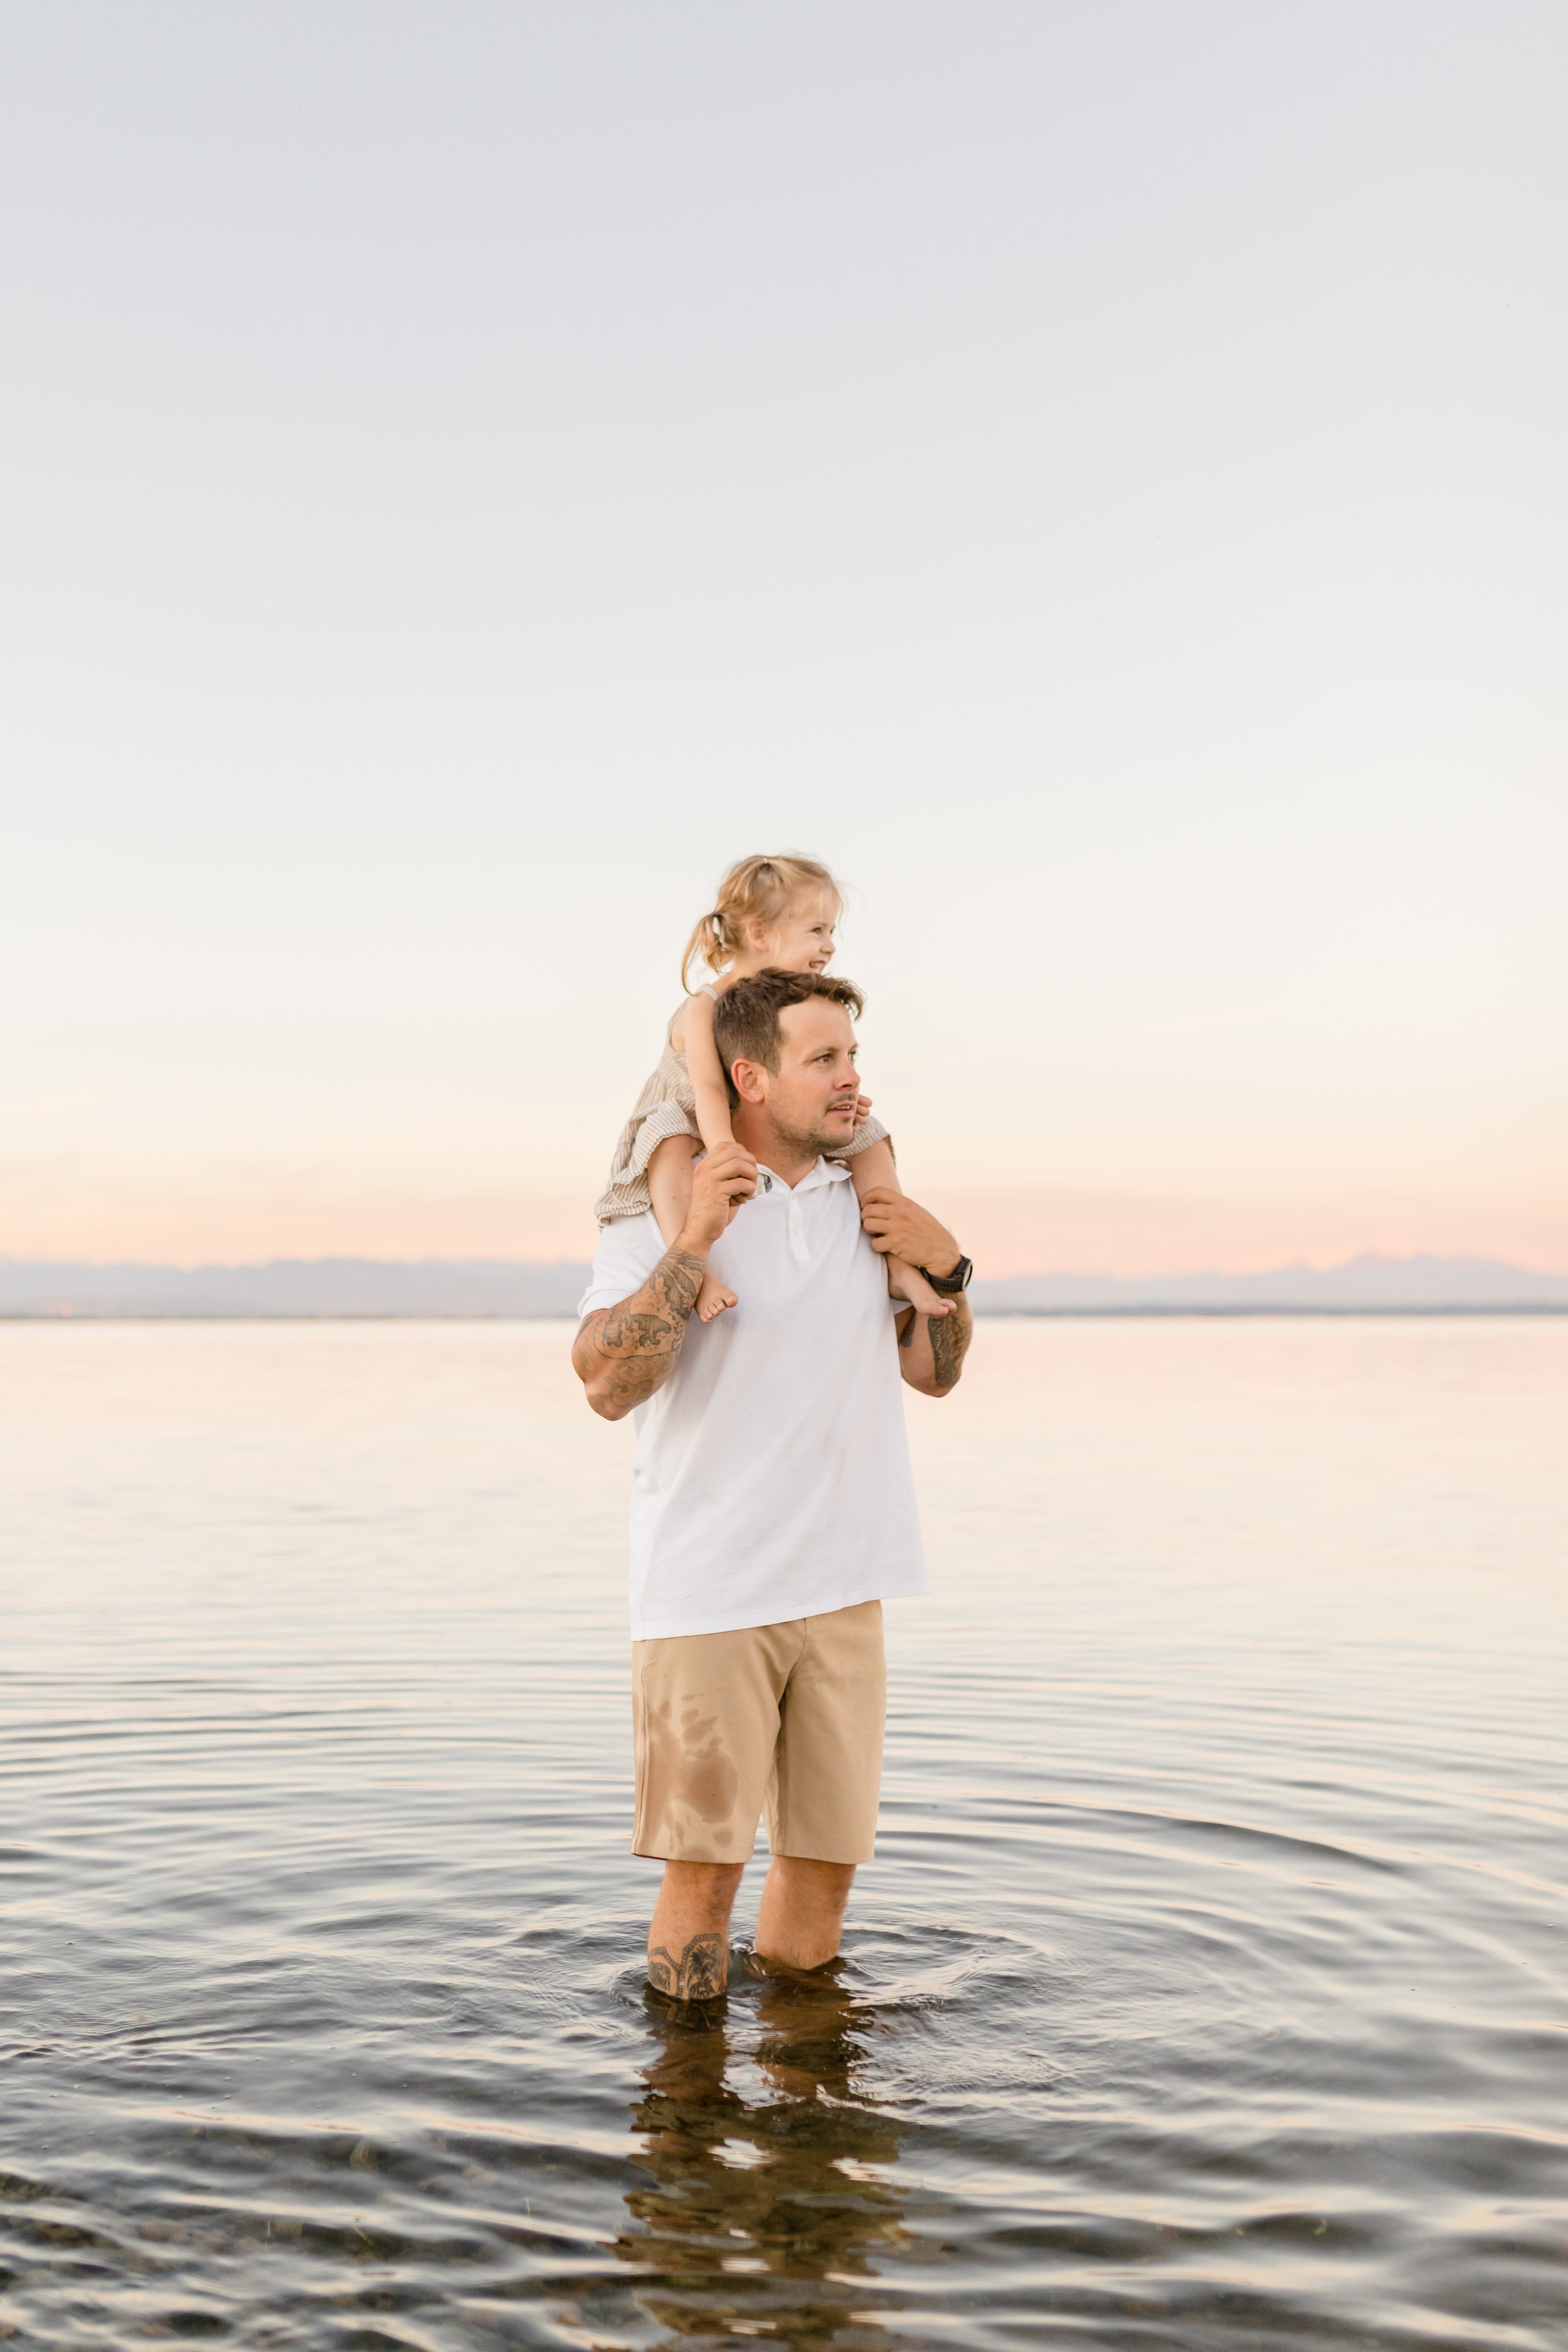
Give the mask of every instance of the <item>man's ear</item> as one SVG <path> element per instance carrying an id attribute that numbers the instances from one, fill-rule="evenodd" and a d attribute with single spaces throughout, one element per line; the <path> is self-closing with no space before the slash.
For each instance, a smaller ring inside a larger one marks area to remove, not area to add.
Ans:
<path id="1" fill-rule="evenodd" d="M 763 1065 L 752 1060 L 738 1059 L 731 1065 L 731 1073 L 732 1082 L 742 1101 L 754 1105 L 761 1105 L 765 1101 L 767 1073 Z"/>

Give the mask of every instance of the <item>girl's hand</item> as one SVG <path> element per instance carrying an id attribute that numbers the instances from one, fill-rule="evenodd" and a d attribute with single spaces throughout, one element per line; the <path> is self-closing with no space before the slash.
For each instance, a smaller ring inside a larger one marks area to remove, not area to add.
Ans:
<path id="1" fill-rule="evenodd" d="M 941 1276 L 952 1273 L 962 1255 L 951 1233 L 930 1213 L 890 1186 L 869 1187 L 861 1201 L 861 1223 L 875 1250 L 898 1256 L 917 1269 Z"/>
<path id="2" fill-rule="evenodd" d="M 871 1098 L 859 1095 L 857 1100 L 854 1119 L 854 1126 L 857 1129 L 865 1124 L 869 1116 L 871 1108 Z"/>

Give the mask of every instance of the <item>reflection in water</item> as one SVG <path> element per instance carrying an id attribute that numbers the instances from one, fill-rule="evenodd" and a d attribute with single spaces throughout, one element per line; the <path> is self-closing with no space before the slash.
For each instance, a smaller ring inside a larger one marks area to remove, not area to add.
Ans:
<path id="1" fill-rule="evenodd" d="M 679 2336 L 749 2334 L 797 2347 L 887 2346 L 889 2336 L 865 2305 L 877 2254 L 909 2246 L 899 2215 L 903 2199 L 885 2176 L 899 2156 L 900 2127 L 872 2105 L 858 2080 L 876 2017 L 834 1974 L 765 1974 L 752 1956 L 736 1954 L 730 2016 L 647 1998 L 656 2053 L 643 2070 L 645 2088 L 633 2108 L 633 2129 L 646 2140 L 637 2183 L 626 2197 L 631 2221 L 616 2242 L 616 2253 L 648 2277 L 637 2298 L 648 2315 Z M 762 2036 L 752 2050 L 767 2095 L 744 2098 L 726 2077 L 743 2063 L 731 2032 L 749 1976 L 756 1981 L 755 2016 Z"/>

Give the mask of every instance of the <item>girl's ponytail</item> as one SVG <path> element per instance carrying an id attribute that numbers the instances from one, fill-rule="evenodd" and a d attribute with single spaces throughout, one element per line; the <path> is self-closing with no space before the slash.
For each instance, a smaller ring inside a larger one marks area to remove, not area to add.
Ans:
<path id="1" fill-rule="evenodd" d="M 730 960 L 721 916 L 715 910 L 703 916 L 693 929 L 681 960 L 681 983 L 683 990 L 689 990 L 689 975 L 693 962 L 706 966 L 715 976 Z"/>

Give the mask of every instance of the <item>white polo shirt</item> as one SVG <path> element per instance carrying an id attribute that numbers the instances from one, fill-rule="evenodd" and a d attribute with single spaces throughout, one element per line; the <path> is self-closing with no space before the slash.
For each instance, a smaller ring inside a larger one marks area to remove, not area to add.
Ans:
<path id="1" fill-rule="evenodd" d="M 737 1294 L 739 1304 L 707 1327 L 691 1318 L 675 1371 L 634 1416 L 637 1431 L 631 1517 L 631 1626 L 634 1640 L 728 1631 L 830 1612 L 864 1601 L 924 1592 L 927 1582 L 908 1451 L 894 1318 L 883 1262 L 865 1237 L 848 1171 L 822 1160 L 792 1189 L 768 1169 L 710 1254 L 712 1272 Z M 605 1225 L 579 1315 L 617 1304 L 641 1287 L 667 1251 L 652 1213 Z"/>

